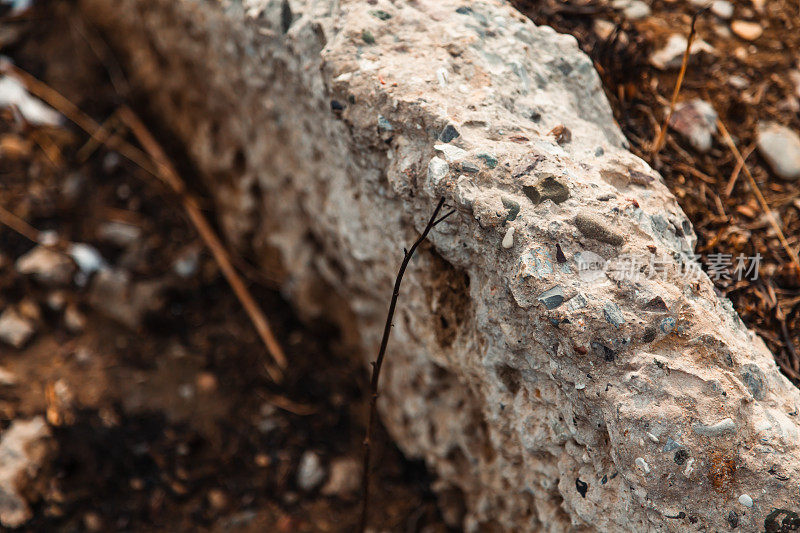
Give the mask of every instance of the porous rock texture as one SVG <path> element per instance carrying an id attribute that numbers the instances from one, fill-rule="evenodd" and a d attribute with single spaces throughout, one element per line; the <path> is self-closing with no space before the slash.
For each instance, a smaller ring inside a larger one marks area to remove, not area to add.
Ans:
<path id="1" fill-rule="evenodd" d="M 591 63 L 571 38 L 534 24 L 500 1 L 275 0 L 81 0 L 81 8 L 123 55 L 134 86 L 149 98 L 151 109 L 187 148 L 219 210 L 228 238 L 260 257 L 263 268 L 281 279 L 283 289 L 304 316 L 327 315 L 357 337 L 365 362 L 376 353 L 393 281 L 404 247 L 415 238 L 441 195 L 457 212 L 435 230 L 406 275 L 383 376 L 379 407 L 384 422 L 406 455 L 424 458 L 435 475 L 447 516 L 469 530 L 608 531 L 762 530 L 792 519 L 800 508 L 799 392 L 780 374 L 765 344 L 744 326 L 728 302 L 718 298 L 704 273 L 687 282 L 695 239 L 693 229 L 658 175 L 626 149 Z M 582 271 L 578 260 L 623 264 L 624 257 L 659 258 L 665 272 L 648 278 Z"/>

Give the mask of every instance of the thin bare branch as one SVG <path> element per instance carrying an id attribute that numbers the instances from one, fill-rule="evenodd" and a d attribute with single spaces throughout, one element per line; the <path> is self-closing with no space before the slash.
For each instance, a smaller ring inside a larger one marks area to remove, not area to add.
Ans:
<path id="1" fill-rule="evenodd" d="M 248 315 L 276 365 L 268 364 L 266 368 L 273 380 L 279 382 L 282 378 L 282 370 L 288 363 L 283 350 L 274 335 L 266 318 L 232 264 L 229 254 L 198 206 L 197 202 L 189 196 L 185 185 L 163 149 L 146 127 L 130 108 L 123 106 L 117 112 L 119 119 L 129 127 L 156 165 L 158 177 L 178 195 L 190 220 L 211 252 L 226 279 Z"/>
<path id="2" fill-rule="evenodd" d="M 746 161 L 750 154 L 754 151 L 755 147 L 754 144 L 746 149 L 742 155 L 742 158 L 737 160 L 735 167 L 727 184 L 724 192 L 726 197 L 729 197 L 733 190 L 743 167 Z"/>
<path id="3" fill-rule="evenodd" d="M 78 162 L 85 162 L 95 151 L 100 146 L 109 144 L 111 138 L 120 126 L 119 121 L 118 110 L 115 110 L 94 132 L 82 147 L 77 151 L 76 158 Z"/>
<path id="4" fill-rule="evenodd" d="M 96 136 L 102 128 L 98 123 L 63 95 L 43 82 L 22 69 L 8 62 L 2 62 L 0 66 L 0 71 L 13 75 L 23 82 L 29 92 L 33 94 L 61 113 L 92 137 Z M 131 144 L 118 138 L 113 141 L 109 138 L 105 145 L 118 152 L 123 156 L 153 175 L 157 175 L 147 155 Z"/>
<path id="5" fill-rule="evenodd" d="M 667 115 L 661 127 L 658 135 L 652 147 L 652 157 L 655 158 L 658 154 L 663 146 L 666 135 L 666 132 L 674 112 L 675 107 L 685 75 L 691 53 L 691 47 L 696 35 L 696 30 L 695 26 L 698 18 L 707 8 L 703 8 L 695 13 L 691 21 L 690 32 L 687 41 L 687 45 L 683 57 L 681 66 L 671 99 Z"/>
<path id="6" fill-rule="evenodd" d="M 800 261 L 796 252 L 793 251 L 780 226 L 772 210 L 767 202 L 744 160 L 742 155 L 736 146 L 727 128 L 722 120 L 718 118 L 717 123 L 718 128 L 727 144 L 734 155 L 745 174 L 752 190 L 769 221 L 776 233 L 784 249 L 796 268 L 798 277 L 800 277 Z"/>
<path id="7" fill-rule="evenodd" d="M 388 311 L 377 359 L 372 365 L 372 373 L 370 383 L 370 411 L 366 434 L 363 444 L 364 448 L 362 479 L 362 502 L 359 531 L 364 532 L 367 526 L 369 505 L 370 455 L 371 438 L 377 415 L 378 388 L 380 373 L 384 359 L 392 326 L 392 322 L 403 276 L 412 257 L 418 246 L 422 243 L 433 228 L 453 214 L 453 210 L 439 218 L 437 218 L 446 198 L 442 197 L 439 201 L 424 230 L 413 244 L 410 249 L 404 251 L 404 257 L 397 275 Z"/>
<path id="8" fill-rule="evenodd" d="M 108 137 L 103 133 L 105 129 L 70 100 L 48 85 L 20 68 L 8 62 L 3 62 L 0 66 L 0 71 L 14 75 L 23 82 L 28 90 L 60 112 L 92 137 L 102 142 L 167 184 L 180 197 L 189 218 L 212 253 L 220 268 L 249 317 L 276 365 L 266 364 L 266 369 L 274 381 L 278 382 L 283 378 L 281 369 L 287 366 L 285 354 L 272 332 L 267 320 L 233 266 L 229 256 L 222 243 L 216 235 L 195 201 L 186 192 L 186 187 L 161 147 L 134 113 L 124 106 L 115 113 L 132 130 L 149 154 L 146 154 L 136 147 L 115 136 Z"/>
<path id="9" fill-rule="evenodd" d="M 34 243 L 40 244 L 40 231 L 30 225 L 24 220 L 0 205 L 0 223 L 6 226 Z"/>

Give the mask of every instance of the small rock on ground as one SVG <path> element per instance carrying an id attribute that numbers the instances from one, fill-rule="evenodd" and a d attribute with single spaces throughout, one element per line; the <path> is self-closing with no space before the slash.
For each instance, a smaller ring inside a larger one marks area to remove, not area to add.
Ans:
<path id="1" fill-rule="evenodd" d="M 16 269 L 20 274 L 33 276 L 38 281 L 47 285 L 65 285 L 69 283 L 75 270 L 75 265 L 66 255 L 44 246 L 39 245 L 19 258 L 16 263 Z"/>
<path id="2" fill-rule="evenodd" d="M 336 496 L 344 498 L 355 494 L 358 490 L 360 486 L 360 481 L 362 471 L 360 462 L 355 459 L 346 457 L 336 459 L 331 462 L 329 479 L 321 490 L 322 494 L 330 496 Z"/>
<path id="3" fill-rule="evenodd" d="M 763 34 L 763 29 L 760 24 L 754 22 L 739 20 L 731 22 L 731 29 L 733 33 L 742 39 L 750 41 L 758 39 Z"/>
<path id="4" fill-rule="evenodd" d="M 25 480 L 39 471 L 47 456 L 48 448 L 46 441 L 50 432 L 43 418 L 39 416 L 29 420 L 15 420 L 8 429 L 4 431 L 0 445 L 0 524 L 9 528 L 19 527 L 33 516 L 23 495 Z"/>
<path id="5" fill-rule="evenodd" d="M 792 180 L 800 179 L 800 136 L 792 130 L 775 122 L 761 122 L 758 126 L 758 147 L 761 154 L 776 174 L 783 179 Z"/>
<path id="6" fill-rule="evenodd" d="M 670 121 L 670 127 L 681 135 L 700 153 L 704 153 L 710 150 L 717 128 L 716 121 L 718 115 L 709 103 L 700 99 L 695 99 L 688 102 L 678 104 Z"/>
<path id="7" fill-rule="evenodd" d="M 625 17 L 630 20 L 638 20 L 646 18 L 651 14 L 651 10 L 648 4 L 640 0 L 617 0 L 613 3 L 613 7 L 617 9 L 621 9 Z"/>
<path id="8" fill-rule="evenodd" d="M 668 39 L 664 47 L 652 53 L 649 59 L 650 63 L 657 68 L 664 70 L 680 67 L 687 44 L 687 38 L 680 34 L 673 34 Z M 701 52 L 714 53 L 714 48 L 709 44 L 702 40 L 696 39 L 693 43 L 690 50 L 690 54 L 694 55 Z"/>
<path id="9" fill-rule="evenodd" d="M 319 455 L 310 451 L 306 451 L 301 458 L 297 474 L 297 484 L 303 490 L 310 491 L 317 487 L 325 478 L 326 472 Z"/>
<path id="10" fill-rule="evenodd" d="M 726 20 L 732 18 L 734 11 L 734 7 L 732 3 L 725 0 L 716 0 L 711 5 L 711 12 L 718 17 Z"/>
<path id="11" fill-rule="evenodd" d="M 35 328 L 33 322 L 19 313 L 13 306 L 8 306 L 0 317 L 0 341 L 10 345 L 16 348 L 20 348 L 35 334 Z"/>

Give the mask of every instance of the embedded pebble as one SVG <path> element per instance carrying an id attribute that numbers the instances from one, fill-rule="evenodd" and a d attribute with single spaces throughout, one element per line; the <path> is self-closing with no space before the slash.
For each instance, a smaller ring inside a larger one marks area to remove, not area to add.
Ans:
<path id="1" fill-rule="evenodd" d="M 558 285 L 542 293 L 537 299 L 544 304 L 547 309 L 554 309 L 560 306 L 564 302 L 565 298 L 563 288 Z"/>
<path id="2" fill-rule="evenodd" d="M 753 364 L 748 364 L 743 366 L 740 372 L 743 381 L 755 400 L 763 400 L 765 397 L 767 389 L 766 384 L 766 379 L 763 372 L 759 367 Z"/>
<path id="3" fill-rule="evenodd" d="M 763 29 L 761 25 L 755 22 L 736 20 L 731 23 L 731 29 L 735 35 L 745 40 L 752 41 L 758 39 L 763 33 Z"/>
<path id="4" fill-rule="evenodd" d="M 690 457 L 690 453 L 684 448 L 679 448 L 676 452 L 673 457 L 674 462 L 679 465 L 683 465 Z"/>
<path id="5" fill-rule="evenodd" d="M 645 311 L 656 312 L 663 312 L 668 311 L 668 307 L 664 301 L 660 296 L 655 296 L 647 302 L 647 303 L 644 307 Z"/>
<path id="6" fill-rule="evenodd" d="M 578 293 L 568 301 L 568 308 L 572 311 L 576 311 L 583 308 L 587 306 L 587 302 L 584 296 L 580 293 Z"/>
<path id="7" fill-rule="evenodd" d="M 439 140 L 445 143 L 448 143 L 454 139 L 460 136 L 460 134 L 452 124 L 448 124 L 443 130 L 439 136 Z"/>
<path id="8" fill-rule="evenodd" d="M 690 477 L 694 470 L 693 463 L 694 465 L 694 458 L 690 458 L 686 463 L 686 466 L 683 472 L 683 474 L 686 478 Z"/>
<path id="9" fill-rule="evenodd" d="M 791 180 L 800 179 L 800 136 L 792 130 L 775 122 L 760 122 L 758 126 L 758 148 L 760 153 L 778 176 L 784 179 Z"/>
<path id="10" fill-rule="evenodd" d="M 607 362 L 611 362 L 615 360 L 616 352 L 612 349 L 604 344 L 600 342 L 591 342 L 591 347 L 593 352 L 596 356 L 601 357 Z"/>
<path id="11" fill-rule="evenodd" d="M 690 101 L 678 104 L 670 120 L 670 127 L 682 136 L 700 153 L 706 153 L 712 146 L 713 136 L 717 130 L 717 113 L 709 103 L 701 99 L 694 99 Z"/>
<path id="12" fill-rule="evenodd" d="M 635 459 L 635 464 L 642 470 L 644 474 L 649 474 L 651 469 L 647 463 L 643 458 L 639 457 Z"/>
<path id="13" fill-rule="evenodd" d="M 438 69 L 437 68 L 436 74 L 440 87 L 444 87 L 447 85 L 448 79 L 448 74 L 446 69 L 442 67 Z"/>
<path id="14" fill-rule="evenodd" d="M 433 157 L 430 161 L 428 166 L 427 173 L 428 182 L 431 187 L 437 186 L 442 179 L 447 176 L 449 169 L 448 163 L 438 157 Z"/>
<path id="15" fill-rule="evenodd" d="M 438 144 L 434 146 L 435 150 L 442 152 L 447 162 L 455 162 L 461 160 L 467 156 L 467 151 L 452 145 L 446 144 Z"/>
<path id="16" fill-rule="evenodd" d="M 393 131 L 394 129 L 393 125 L 383 116 L 382 115 L 378 115 L 378 127 L 380 130 L 387 131 Z"/>
<path id="17" fill-rule="evenodd" d="M 515 201 L 508 198 L 502 197 L 501 201 L 503 205 L 508 211 L 505 221 L 512 221 L 516 219 L 520 211 L 520 207 L 519 203 Z"/>
<path id="18" fill-rule="evenodd" d="M 585 213 L 581 213 L 576 216 L 574 220 L 575 225 L 580 231 L 584 235 L 598 241 L 618 246 L 623 244 L 625 240 L 621 234 L 613 230 L 603 221 L 597 216 Z"/>
<path id="19" fill-rule="evenodd" d="M 497 166 L 498 162 L 495 156 L 488 153 L 479 153 L 476 157 L 484 161 L 484 162 L 488 168 L 493 169 Z"/>
<path id="20" fill-rule="evenodd" d="M 730 418 L 726 418 L 712 425 L 705 425 L 698 423 L 693 424 L 692 428 L 694 432 L 704 436 L 715 437 L 730 432 L 734 432 L 736 429 L 736 423 Z"/>
<path id="21" fill-rule="evenodd" d="M 502 241 L 502 246 L 504 249 L 508 249 L 512 247 L 513 243 L 514 227 L 512 226 L 508 228 Z"/>
<path id="22" fill-rule="evenodd" d="M 604 316 L 607 321 L 614 326 L 618 328 L 625 323 L 624 317 L 620 309 L 614 302 L 609 302 L 604 305 L 603 310 Z"/>
<path id="23" fill-rule="evenodd" d="M 664 453 L 669 452 L 676 449 L 680 447 L 680 444 L 679 444 L 674 440 L 672 438 L 668 438 L 662 450 Z"/>
<path id="24" fill-rule="evenodd" d="M 663 334 L 668 334 L 674 330 L 676 323 L 675 319 L 672 317 L 666 317 L 659 323 L 659 328 Z"/>
<path id="25" fill-rule="evenodd" d="M 552 176 L 548 176 L 534 186 L 523 186 L 523 192 L 533 203 L 537 205 L 547 200 L 551 200 L 558 205 L 570 198 L 570 193 L 567 186 Z"/>
<path id="26" fill-rule="evenodd" d="M 749 508 L 753 507 L 754 502 L 753 501 L 751 497 L 747 494 L 743 494 L 739 496 L 738 500 L 740 504 L 744 506 Z"/>
<path id="27" fill-rule="evenodd" d="M 369 14 L 377 18 L 382 21 L 384 21 L 389 20 L 393 16 L 387 12 L 383 10 L 371 10 L 370 9 Z"/>
<path id="28" fill-rule="evenodd" d="M 470 162 L 466 161 L 461 163 L 461 167 L 462 171 L 469 173 L 478 173 L 481 169 L 476 165 Z"/>

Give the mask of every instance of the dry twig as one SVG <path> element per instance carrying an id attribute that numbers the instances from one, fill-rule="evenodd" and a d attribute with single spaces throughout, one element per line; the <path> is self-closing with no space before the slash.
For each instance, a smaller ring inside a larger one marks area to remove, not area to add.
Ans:
<path id="1" fill-rule="evenodd" d="M 266 318 L 233 266 L 229 254 L 198 206 L 196 202 L 189 196 L 185 185 L 160 145 L 137 116 L 127 107 L 123 106 L 118 111 L 119 119 L 128 126 L 155 163 L 158 177 L 178 195 L 190 220 L 211 252 L 228 282 L 253 323 L 259 335 L 277 365 L 267 364 L 266 368 L 273 380 L 277 382 L 282 379 L 282 369 L 287 367 L 286 356 L 272 331 Z"/>
<path id="2" fill-rule="evenodd" d="M 187 193 L 185 185 L 159 144 L 133 112 L 124 106 L 114 114 L 132 130 L 150 156 L 118 137 L 108 137 L 106 129 L 85 113 L 76 105 L 57 91 L 25 71 L 5 61 L 0 70 L 12 74 L 21 80 L 29 91 L 56 109 L 96 140 L 105 144 L 164 182 L 180 197 L 188 216 L 220 267 L 223 274 L 250 318 L 276 365 L 266 363 L 266 368 L 272 379 L 277 382 L 283 378 L 281 369 L 287 366 L 285 354 L 272 332 L 267 320 L 233 266 L 228 253 L 196 203 Z"/>
<path id="3" fill-rule="evenodd" d="M 671 99 L 667 115 L 662 125 L 658 135 L 653 145 L 651 157 L 655 158 L 663 146 L 668 126 L 673 114 L 688 65 L 689 60 L 691 53 L 691 49 L 696 33 L 695 25 L 698 18 L 707 8 L 696 11 L 692 18 L 690 32 L 687 41 L 687 45 L 683 57 L 681 66 Z"/>
<path id="4" fill-rule="evenodd" d="M 796 253 L 792 249 L 781 228 L 752 174 L 745 163 L 744 159 L 736 146 L 725 125 L 721 119 L 717 119 L 717 126 L 727 144 L 737 160 L 738 165 L 742 167 L 752 190 L 761 207 L 777 235 L 783 247 L 796 268 L 798 277 L 800 275 L 800 262 Z"/>
<path id="5" fill-rule="evenodd" d="M 95 151 L 99 147 L 103 145 L 108 145 L 112 142 L 110 140 L 120 126 L 118 114 L 118 110 L 115 110 L 91 135 L 84 145 L 80 148 L 76 154 L 76 158 L 78 162 L 85 162 Z"/>
<path id="6" fill-rule="evenodd" d="M 0 72 L 9 73 L 21 80 L 25 86 L 27 90 L 61 113 L 92 137 L 96 137 L 102 129 L 101 125 L 84 112 L 77 106 L 57 91 L 27 72 L 12 64 L 5 62 L 0 68 Z M 117 151 L 123 156 L 150 173 L 157 176 L 156 172 L 146 154 L 131 144 L 118 139 L 107 139 L 106 146 Z"/>
<path id="7" fill-rule="evenodd" d="M 735 185 L 737 181 L 743 167 L 750 154 L 754 151 L 756 145 L 752 145 L 745 149 L 741 159 L 737 159 L 735 167 L 730 177 L 725 189 L 724 193 L 726 197 L 729 197 L 733 191 Z"/>
<path id="8" fill-rule="evenodd" d="M 40 239 L 40 232 L 29 224 L 24 220 L 13 213 L 0 206 L 0 223 L 6 226 L 34 243 L 41 244 Z"/>
<path id="9" fill-rule="evenodd" d="M 445 200 L 443 196 L 439 201 L 423 232 L 408 250 L 404 250 L 404 257 L 396 278 L 378 354 L 376 361 L 372 364 L 373 368 L 370 383 L 370 411 L 366 434 L 363 444 L 364 448 L 362 479 L 362 504 L 359 530 L 363 533 L 367 524 L 369 499 L 369 475 L 371 438 L 377 415 L 378 382 L 392 326 L 392 321 L 396 306 L 402 279 L 408 265 L 415 251 L 433 228 L 452 214 L 454 210 L 450 211 L 441 217 L 437 218 Z"/>

